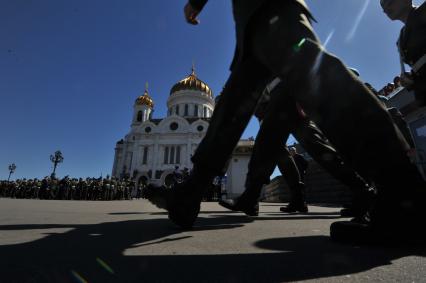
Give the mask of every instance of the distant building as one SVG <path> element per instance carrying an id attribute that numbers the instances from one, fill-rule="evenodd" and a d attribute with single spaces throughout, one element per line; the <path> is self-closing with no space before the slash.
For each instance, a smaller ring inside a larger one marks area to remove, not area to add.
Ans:
<path id="1" fill-rule="evenodd" d="M 112 176 L 120 178 L 127 176 L 143 182 L 161 185 L 172 181 L 172 175 L 177 165 L 181 169 L 192 167 L 190 159 L 205 133 L 215 106 L 212 92 L 206 83 L 198 79 L 193 69 L 191 74 L 175 84 L 171 89 L 167 104 L 167 117 L 160 119 L 153 119 L 152 115 L 154 107 L 154 102 L 147 90 L 135 100 L 133 108 L 133 115 L 130 132 L 116 144 Z"/>
<path id="2" fill-rule="evenodd" d="M 158 185 L 169 185 L 173 180 L 173 173 L 177 165 L 181 171 L 185 168 L 192 169 L 191 157 L 205 134 L 214 109 L 215 103 L 212 91 L 209 86 L 198 78 L 193 68 L 191 74 L 172 86 L 167 103 L 167 117 L 159 119 L 152 118 L 154 107 L 154 102 L 147 90 L 135 100 L 130 132 L 122 139 L 116 143 L 112 176 L 119 178 L 134 178 L 137 182 L 150 183 Z M 242 192 L 253 141 L 241 140 L 235 151 L 228 168 L 226 188 L 228 196 L 234 196 Z"/>
<path id="3" fill-rule="evenodd" d="M 248 164 L 251 156 L 254 143 L 254 139 L 249 139 L 245 140 L 240 140 L 236 148 L 234 149 L 231 160 L 229 162 L 227 173 L 226 194 L 226 198 L 234 198 L 238 196 L 244 192 L 245 188 L 245 182 L 246 176 L 248 169 Z"/>

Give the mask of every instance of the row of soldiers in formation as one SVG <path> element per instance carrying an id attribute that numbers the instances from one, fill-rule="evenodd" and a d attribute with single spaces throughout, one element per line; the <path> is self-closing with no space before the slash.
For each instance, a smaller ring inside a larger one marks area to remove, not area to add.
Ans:
<path id="1" fill-rule="evenodd" d="M 61 179 L 46 177 L 42 179 L 20 179 L 11 182 L 7 181 L 0 181 L 0 197 L 36 199 L 76 200 L 129 200 L 133 198 L 142 198 L 143 184 L 137 186 L 133 180 L 127 179 L 120 180 L 113 178 L 70 178 L 67 176 Z"/>
<path id="2" fill-rule="evenodd" d="M 4 181 L 0 180 L 0 197 L 16 198 L 21 199 L 43 199 L 66 200 L 127 200 L 145 198 L 144 189 L 146 187 L 143 182 L 137 183 L 132 179 L 100 178 L 70 178 L 67 176 L 61 179 L 46 177 L 42 179 L 18 179 L 14 181 Z M 214 184 L 206 192 L 203 198 L 204 201 L 216 201 L 220 199 L 223 193 L 221 184 Z M 182 176 L 179 177 L 175 176 L 175 182 L 178 182 Z"/>

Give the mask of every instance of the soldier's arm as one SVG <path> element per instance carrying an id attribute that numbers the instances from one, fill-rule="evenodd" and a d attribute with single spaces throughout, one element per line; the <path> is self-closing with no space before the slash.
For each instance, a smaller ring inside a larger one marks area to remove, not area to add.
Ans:
<path id="1" fill-rule="evenodd" d="M 199 14 L 208 0 L 189 0 L 187 4 L 185 5 L 184 9 L 184 13 L 186 21 L 191 24 L 195 25 L 199 24 L 199 20 L 197 18 L 198 14 Z"/>

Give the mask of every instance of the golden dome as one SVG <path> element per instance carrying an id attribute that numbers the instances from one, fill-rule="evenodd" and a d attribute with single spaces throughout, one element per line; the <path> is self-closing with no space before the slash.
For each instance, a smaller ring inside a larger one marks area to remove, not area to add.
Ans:
<path id="1" fill-rule="evenodd" d="M 153 99 L 149 96 L 147 89 L 147 86 L 144 93 L 144 94 L 140 96 L 136 99 L 135 104 L 140 105 L 146 105 L 152 108 L 154 107 L 154 103 Z"/>
<path id="2" fill-rule="evenodd" d="M 211 97 L 213 96 L 212 92 L 208 85 L 202 81 L 198 79 L 195 73 L 194 67 L 193 66 L 191 74 L 174 85 L 171 89 L 170 93 L 171 95 L 176 92 L 182 90 L 197 90 L 203 92 L 207 94 Z"/>

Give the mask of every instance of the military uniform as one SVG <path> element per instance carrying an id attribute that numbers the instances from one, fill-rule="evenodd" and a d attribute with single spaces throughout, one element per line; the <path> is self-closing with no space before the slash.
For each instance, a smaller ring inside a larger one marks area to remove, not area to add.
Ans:
<path id="1" fill-rule="evenodd" d="M 295 99 L 329 139 L 347 163 L 357 171 L 365 173 L 380 186 L 385 205 L 376 210 L 373 218 L 382 220 L 386 210 L 393 209 L 398 216 L 406 203 L 413 200 L 414 192 L 425 188 L 424 182 L 416 167 L 411 163 L 405 153 L 408 146 L 394 126 L 389 115 L 374 95 L 348 71 L 347 67 L 337 58 L 323 50 L 310 24 L 310 15 L 303 1 L 234 0 L 233 5 L 237 36 L 237 55 L 232 70 L 212 117 L 207 133 L 199 145 L 192 159 L 194 165 L 192 174 L 187 181 L 177 186 L 174 192 L 167 196 L 167 207 L 170 220 L 183 227 L 191 227 L 198 214 L 203 191 L 216 175 L 220 175 L 223 167 L 253 114 L 261 92 L 270 78 L 278 76 L 285 80 L 291 90 L 288 94 Z M 199 9 L 208 1 L 204 0 L 189 0 L 195 7 Z M 282 139 L 276 140 L 271 138 L 269 146 L 278 147 L 282 146 Z M 405 190 L 403 195 L 399 194 L 401 186 Z M 277 103 L 283 102 L 278 98 Z"/>
<path id="2" fill-rule="evenodd" d="M 236 50 L 235 55 L 232 66 L 237 62 L 242 60 L 246 55 L 247 35 L 247 31 L 250 32 L 250 27 L 252 19 L 263 5 L 267 4 L 268 0 L 232 0 L 233 14 L 235 22 L 236 38 Z M 208 1 L 209 0 L 189 0 L 192 6 L 200 12 Z M 303 13 L 311 18 L 312 17 L 304 0 L 291 0 L 287 2 L 297 3 L 303 9 Z"/>
<path id="3" fill-rule="evenodd" d="M 304 180 L 301 173 L 295 165 L 286 148 L 282 146 L 275 152 L 278 142 L 274 148 L 270 146 L 272 139 L 281 142 L 286 141 L 291 133 L 308 153 L 315 160 L 334 177 L 350 188 L 354 194 L 354 202 L 355 207 L 359 212 L 364 211 L 368 205 L 366 199 L 368 195 L 368 185 L 365 180 L 343 161 L 335 149 L 330 143 L 314 122 L 310 120 L 296 104 L 292 98 L 287 96 L 286 100 L 282 100 L 280 104 L 274 100 L 285 96 L 287 91 L 285 83 L 281 83 L 273 89 L 270 95 L 264 94 L 255 112 L 255 114 L 258 118 L 263 119 L 261 127 L 257 136 L 247 175 L 247 179 L 267 180 L 277 164 L 289 186 L 292 196 L 291 205 L 295 207 L 305 207 L 304 187 L 296 185 Z M 261 188 L 249 188 L 257 193 L 246 193 L 257 198 L 260 194 Z M 267 99 L 262 99 L 266 96 L 273 97 L 272 101 Z"/>
<path id="4" fill-rule="evenodd" d="M 401 30 L 397 44 L 400 55 L 403 62 L 413 67 L 413 74 L 414 84 L 413 88 L 415 93 L 416 99 L 420 101 L 422 104 L 426 104 L 426 28 L 426 3 L 424 3 L 420 6 L 412 9 L 408 17 L 405 25 Z M 423 57 L 423 63 L 419 62 Z M 418 61 L 418 67 L 415 66 Z"/>
<path id="5" fill-rule="evenodd" d="M 253 48 L 251 40 L 252 30 L 256 27 L 253 23 L 253 18 L 259 17 L 259 12 L 272 1 L 264 0 L 233 0 L 233 11 L 236 28 L 236 38 L 237 43 L 234 57 L 231 67 L 232 72 L 230 77 L 225 85 L 224 90 L 225 95 L 218 101 L 206 135 L 192 158 L 193 164 L 199 164 L 205 169 L 204 172 L 211 171 L 204 176 L 208 179 L 221 174 L 222 168 L 240 137 L 251 117 L 259 99 L 263 89 L 271 76 L 270 70 L 257 59 L 253 57 Z M 296 13 L 303 15 L 306 26 L 310 25 L 308 19 L 312 18 L 304 0 L 294 0 L 290 1 L 283 1 L 290 4 L 289 10 L 296 10 Z M 207 0 L 190 0 L 191 5 L 197 10 L 201 10 L 207 2 Z M 229 136 L 230 139 L 217 139 L 217 133 L 220 132 L 223 137 Z M 309 34 L 316 39 L 311 30 L 308 26 Z M 211 152 L 216 152 L 215 158 L 211 158 Z M 292 41 L 297 42 L 292 35 L 291 37 Z"/>

